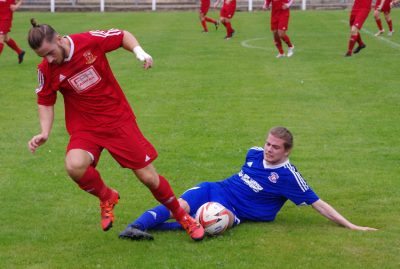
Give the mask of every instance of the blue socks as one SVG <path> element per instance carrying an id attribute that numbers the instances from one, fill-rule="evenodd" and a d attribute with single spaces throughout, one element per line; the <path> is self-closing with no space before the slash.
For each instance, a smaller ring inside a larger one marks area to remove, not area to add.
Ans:
<path id="1" fill-rule="evenodd" d="M 128 225 L 129 226 L 137 228 L 143 231 L 146 230 L 151 229 L 165 222 L 169 219 L 170 219 L 170 212 L 165 206 L 161 205 L 158 206 L 145 212 L 138 218 L 135 221 Z"/>

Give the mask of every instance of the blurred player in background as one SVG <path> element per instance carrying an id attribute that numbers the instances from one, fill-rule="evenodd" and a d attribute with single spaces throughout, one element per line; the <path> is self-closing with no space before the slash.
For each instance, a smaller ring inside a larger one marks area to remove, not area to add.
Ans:
<path id="1" fill-rule="evenodd" d="M 384 16 L 389 28 L 388 36 L 392 36 L 393 34 L 393 27 L 392 20 L 390 14 L 391 10 L 392 2 L 391 0 L 377 0 L 375 4 L 374 16 L 376 23 L 378 27 L 378 32 L 374 36 L 378 36 L 384 33 L 384 30 L 382 26 L 382 22 L 380 18 L 380 12 L 384 13 Z"/>
<path id="2" fill-rule="evenodd" d="M 290 7 L 294 0 L 265 0 L 263 7 L 263 9 L 267 9 L 271 6 L 271 12 L 270 27 L 273 34 L 274 42 L 279 52 L 279 54 L 275 57 L 280 58 L 286 56 L 283 49 L 281 39 L 287 44 L 288 48 L 287 57 L 291 57 L 294 53 L 294 46 L 291 42 L 289 36 L 285 33 L 288 29 L 289 20 L 290 14 Z"/>
<path id="3" fill-rule="evenodd" d="M 231 19 L 232 19 L 235 13 L 236 9 L 236 0 L 223 0 L 223 4 L 221 9 L 220 12 L 220 21 L 224 26 L 226 29 L 226 35 L 224 39 L 228 40 L 232 38 L 235 31 L 232 27 L 231 23 Z M 217 0 L 214 5 L 214 8 L 217 8 L 221 0 Z"/>
<path id="4" fill-rule="evenodd" d="M 340 225 L 353 230 L 370 231 L 376 230 L 375 228 L 365 227 L 353 224 L 336 211 L 333 207 L 319 198 L 288 159 L 293 146 L 293 137 L 289 130 L 283 127 L 273 127 L 268 133 L 264 148 L 256 147 L 251 148 L 247 153 L 244 164 L 238 173 L 222 181 L 216 182 L 204 182 L 186 191 L 179 200 L 184 209 L 193 216 L 204 203 L 212 201 L 220 203 L 229 210 L 232 216 L 229 228 L 243 221 L 262 221 L 266 222 L 273 221 L 280 210 L 288 199 L 298 206 L 310 205 L 319 213 L 328 219 Z M 120 234 L 120 238 L 136 240 L 154 238 L 146 230 L 150 229 L 167 230 L 177 229 L 180 225 L 175 222 L 165 222 L 171 217 L 168 209 L 161 205 L 142 213 L 140 217 L 133 222 Z"/>
<path id="5" fill-rule="evenodd" d="M 365 43 L 361 39 L 360 31 L 371 10 L 372 0 L 354 0 L 353 6 L 351 11 L 349 23 L 350 25 L 350 38 L 348 44 L 348 50 L 345 55 L 347 57 L 352 56 L 353 53 L 357 54 L 366 47 Z M 359 46 L 353 51 L 356 42 Z"/>
<path id="6" fill-rule="evenodd" d="M 207 23 L 207 22 L 212 23 L 213 23 L 217 31 L 219 24 L 219 22 L 209 17 L 207 17 L 207 14 L 209 10 L 210 6 L 210 0 L 201 0 L 199 15 L 201 23 L 203 28 L 203 32 L 208 32 Z"/>
<path id="7" fill-rule="evenodd" d="M 4 47 L 4 43 L 6 44 L 17 53 L 18 57 L 18 64 L 22 63 L 24 58 L 25 53 L 9 35 L 12 27 L 13 14 L 21 5 L 23 0 L 0 0 L 0 56 L 2 52 Z"/>
<path id="8" fill-rule="evenodd" d="M 104 231 L 110 230 L 114 220 L 113 208 L 119 202 L 119 193 L 106 185 L 100 175 L 96 167 L 103 149 L 107 149 L 115 160 L 123 167 L 131 169 L 140 181 L 149 188 L 155 198 L 173 212 L 174 218 L 181 223 L 193 240 L 201 240 L 204 236 L 204 229 L 181 208 L 167 180 L 157 173 L 152 163 L 157 158 L 157 152 L 150 142 L 143 136 L 136 122 L 135 116 L 109 65 L 106 54 L 122 47 L 129 52 L 133 52 L 140 61 L 144 62 L 144 69 L 150 68 L 153 63 L 152 57 L 143 50 L 136 39 L 130 32 L 116 29 L 105 31 L 99 30 L 65 36 L 61 36 L 50 26 L 45 24 L 39 25 L 32 19 L 32 26 L 28 35 L 28 42 L 37 55 L 44 58 L 38 67 L 39 86 L 36 90 L 41 132 L 33 137 L 27 144 L 32 153 L 48 140 L 51 131 L 54 118 L 54 108 L 58 90 L 64 97 L 66 127 L 70 137 L 65 160 L 65 166 L 68 174 L 77 184 L 81 189 L 99 198 L 101 211 L 101 226 Z"/>

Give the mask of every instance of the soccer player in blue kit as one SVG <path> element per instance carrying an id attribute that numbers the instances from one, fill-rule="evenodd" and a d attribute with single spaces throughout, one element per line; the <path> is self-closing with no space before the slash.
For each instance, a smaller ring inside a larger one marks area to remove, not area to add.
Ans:
<path id="1" fill-rule="evenodd" d="M 290 131 L 283 127 L 274 127 L 269 131 L 264 148 L 254 147 L 248 151 L 245 162 L 240 172 L 224 180 L 217 182 L 204 182 L 186 191 L 179 200 L 180 204 L 190 215 L 194 215 L 200 206 L 211 201 L 220 203 L 228 209 L 232 215 L 230 227 L 238 224 L 242 221 L 272 221 L 288 199 L 299 206 L 304 205 L 311 205 L 315 210 L 328 219 L 342 226 L 353 230 L 370 231 L 375 231 L 375 228 L 359 226 L 352 223 L 345 218 L 331 206 L 317 196 L 294 166 L 289 162 L 289 155 L 293 146 L 293 137 Z M 135 240 L 146 239 L 150 240 L 154 237 L 146 230 L 170 230 L 179 228 L 179 223 L 166 221 L 171 218 L 171 213 L 162 204 L 145 212 L 125 229 L 118 237 Z"/>

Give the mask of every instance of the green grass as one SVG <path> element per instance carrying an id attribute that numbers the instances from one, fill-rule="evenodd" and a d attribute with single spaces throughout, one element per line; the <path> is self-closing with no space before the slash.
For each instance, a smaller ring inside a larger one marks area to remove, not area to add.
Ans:
<path id="1" fill-rule="evenodd" d="M 237 35 L 228 42 L 223 40 L 224 28 L 201 35 L 196 12 L 142 13 L 16 13 L 12 35 L 27 51 L 26 60 L 22 65 L 16 65 L 16 55 L 6 47 L 0 58 L 0 197 L 1 201 L 0 268 L 400 268 L 399 216 L 400 102 L 398 79 L 400 48 L 400 35 L 396 32 L 389 43 L 363 33 L 367 48 L 354 57 L 344 58 L 348 37 L 348 11 L 292 11 L 289 34 L 296 47 L 295 57 L 288 59 L 275 59 L 276 52 L 269 29 L 269 14 L 237 12 L 233 22 Z M 39 131 L 34 90 L 36 86 L 36 64 L 41 60 L 29 50 L 25 40 L 32 15 L 41 23 L 48 23 L 64 34 L 96 29 L 121 28 L 134 32 L 147 52 L 154 57 L 155 67 L 145 72 L 133 56 L 122 50 L 111 53 L 109 57 L 113 69 L 137 115 L 141 129 L 157 148 L 160 156 L 155 164 L 159 172 L 167 177 L 177 194 L 201 181 L 222 179 L 238 171 L 250 146 L 263 145 L 266 130 L 275 125 L 285 125 L 295 134 L 295 146 L 291 159 L 318 194 L 354 223 L 379 228 L 378 232 L 370 233 L 356 232 L 341 228 L 325 219 L 310 208 L 298 208 L 288 202 L 273 223 L 245 223 L 217 238 L 207 239 L 200 243 L 193 242 L 182 232 L 154 232 L 154 242 L 138 242 L 122 241 L 117 238 L 119 232 L 144 210 L 155 205 L 155 201 L 145 187 L 138 182 L 129 170 L 120 169 L 108 153 L 104 153 L 98 167 L 108 184 L 119 190 L 122 198 L 115 210 L 117 219 L 113 229 L 105 234 L 100 230 L 98 201 L 83 192 L 67 177 L 63 167 L 63 160 L 68 139 L 64 125 L 62 97 L 56 107 L 56 119 L 50 140 L 34 156 L 27 151 L 27 141 Z M 376 27 L 371 14 L 364 27 L 374 33 Z M 395 29 L 400 29 L 397 10 L 393 10 Z M 257 48 L 243 47 L 242 42 Z"/>

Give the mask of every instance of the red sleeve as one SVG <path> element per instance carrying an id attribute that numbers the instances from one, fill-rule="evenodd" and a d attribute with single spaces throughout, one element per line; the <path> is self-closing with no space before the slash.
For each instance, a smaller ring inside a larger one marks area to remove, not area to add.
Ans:
<path id="1" fill-rule="evenodd" d="M 89 33 L 92 39 L 101 47 L 104 52 L 109 52 L 117 49 L 121 47 L 122 45 L 123 38 L 124 34 L 122 30 L 116 29 L 111 29 L 109 30 L 98 30 L 90 31 Z"/>
<path id="2" fill-rule="evenodd" d="M 57 95 L 57 94 L 56 90 L 53 90 L 51 86 L 51 78 L 46 64 L 44 63 L 43 63 L 38 66 L 38 86 L 36 90 L 37 98 L 37 102 L 39 105 L 52 106 L 56 103 Z"/>

